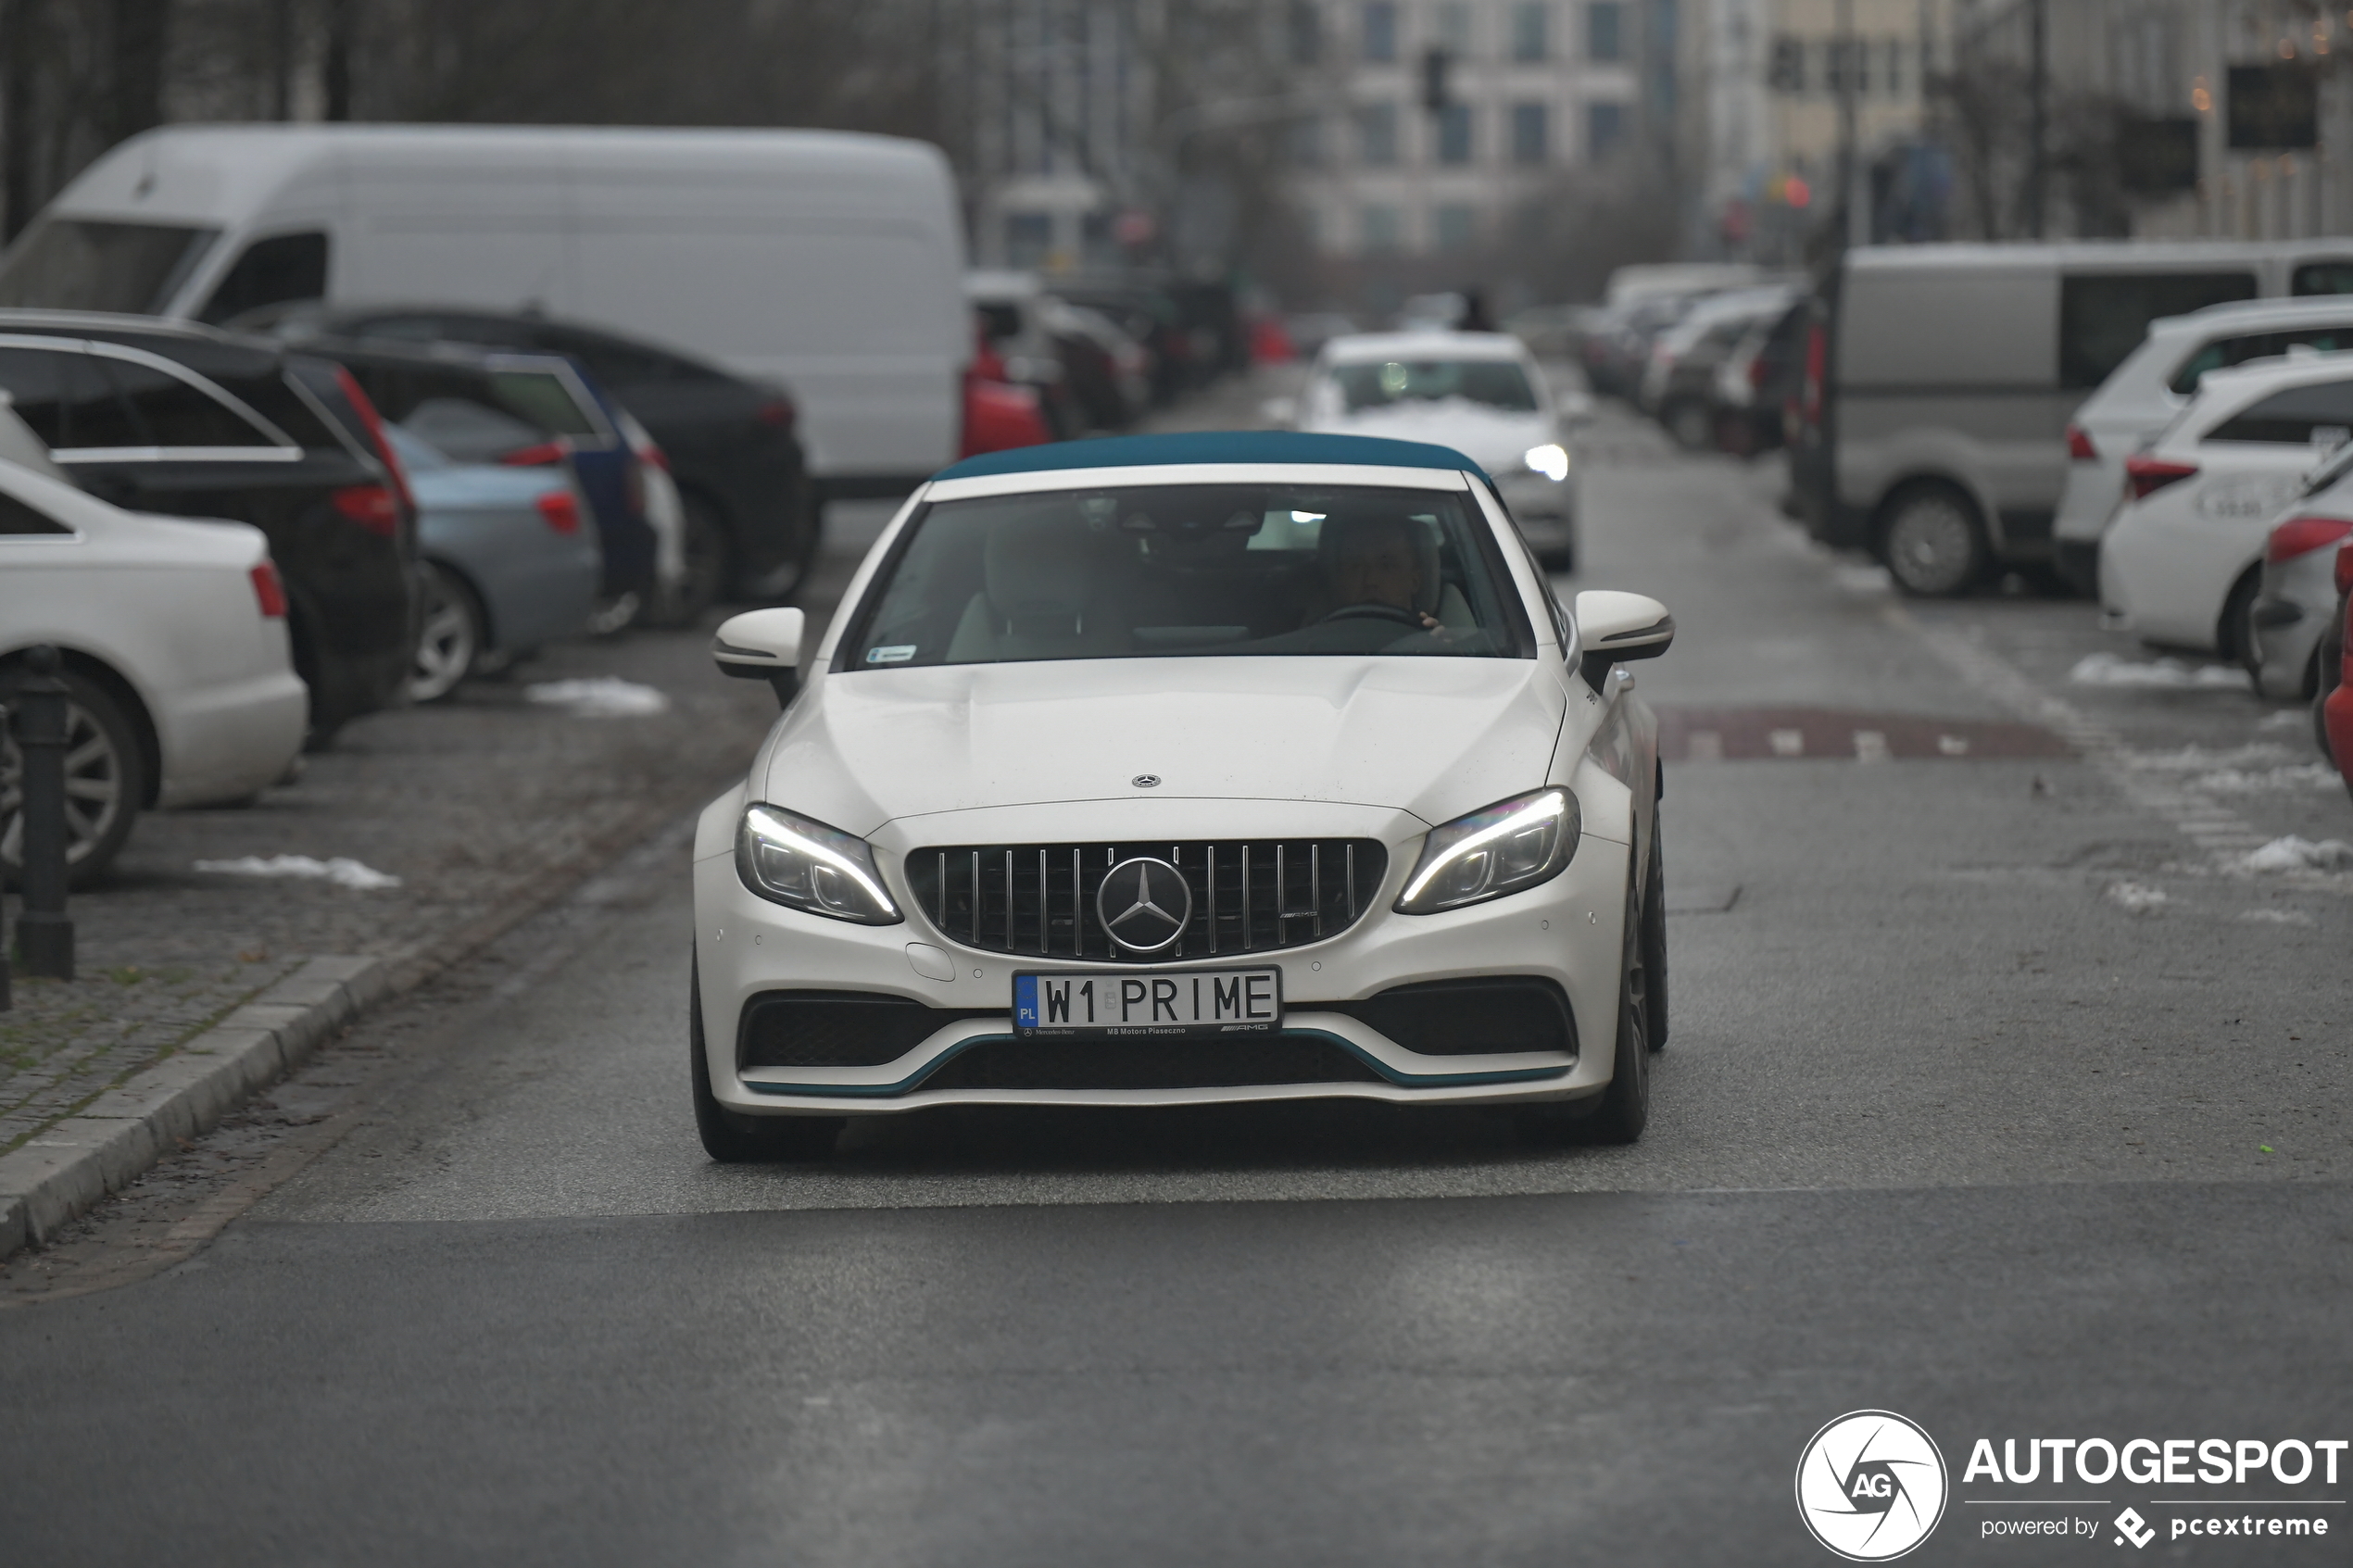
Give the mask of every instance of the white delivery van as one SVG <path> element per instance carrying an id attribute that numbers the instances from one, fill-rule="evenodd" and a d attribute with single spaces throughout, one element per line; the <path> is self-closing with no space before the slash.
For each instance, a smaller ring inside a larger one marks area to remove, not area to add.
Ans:
<path id="1" fill-rule="evenodd" d="M 2054 520 L 2069 467 L 2068 417 L 2142 342 L 2151 321 L 2230 300 L 2353 292 L 2353 237 L 2287 242 L 2080 242 L 2054 245 L 1930 245 L 1849 249 L 1818 291 L 1796 435 L 1790 450 L 1793 498 L 1824 543 L 1874 551 L 1906 592 L 1933 596 L 1967 592 L 1994 565 L 2051 566 Z"/>
<path id="2" fill-rule="evenodd" d="M 339 305 L 412 304 L 541 310 L 660 342 L 786 386 L 799 403 L 809 466 L 832 495 L 893 494 L 955 458 L 961 439 L 962 372 L 971 356 L 961 221 L 951 170 L 937 148 L 913 141 L 862 134 L 793 131 L 422 126 L 168 126 L 119 145 L 67 186 L 0 261 L 0 305 L 139 312 L 220 322 L 257 307 L 313 297 Z"/>

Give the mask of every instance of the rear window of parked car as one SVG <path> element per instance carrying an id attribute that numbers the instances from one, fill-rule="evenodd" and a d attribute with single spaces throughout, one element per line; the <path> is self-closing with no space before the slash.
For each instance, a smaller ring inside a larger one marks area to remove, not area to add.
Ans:
<path id="1" fill-rule="evenodd" d="M 2353 325 L 2296 329 L 2217 339 L 2203 345 L 2180 366 L 2169 384 L 2171 391 L 2183 395 L 2194 393 L 2205 373 L 2260 358 L 2283 356 L 2296 347 L 2309 347 L 2318 352 L 2340 352 L 2353 346 Z"/>
<path id="2" fill-rule="evenodd" d="M 2290 445 L 2334 444 L 2353 435 L 2353 379 L 2285 389 L 2261 400 L 2208 432 L 2204 440 Z"/>
<path id="3" fill-rule="evenodd" d="M 2233 272 L 2074 274 L 2061 280 L 2059 338 L 2059 374 L 2062 387 L 2090 389 L 2097 386 L 2144 341 L 2149 322 L 2159 318 L 2185 314 L 2216 303 L 2256 297 L 2258 282 L 2250 271 Z"/>
<path id="4" fill-rule="evenodd" d="M 1442 401 L 1454 398 L 1513 411 L 1533 411 L 1537 407 L 1534 392 L 1519 364 L 1505 360 L 1451 360 L 1416 359 L 1374 363 L 1343 364 L 1333 367 L 1331 373 L 1350 412 L 1416 401 Z"/>
<path id="5" fill-rule="evenodd" d="M 18 244 L 0 270 L 0 306 L 151 315 L 161 310 L 220 236 L 214 228 L 51 218 L 43 220 Z"/>

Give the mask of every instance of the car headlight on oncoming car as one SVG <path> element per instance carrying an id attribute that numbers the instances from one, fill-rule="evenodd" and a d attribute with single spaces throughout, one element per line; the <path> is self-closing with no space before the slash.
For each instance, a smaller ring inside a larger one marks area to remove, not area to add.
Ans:
<path id="1" fill-rule="evenodd" d="M 869 846 L 862 839 L 766 804 L 748 807 L 736 839 L 736 863 L 744 886 L 764 898 L 814 914 L 866 924 L 897 924 L 904 919 L 882 884 Z"/>
<path id="2" fill-rule="evenodd" d="M 1524 463 L 1528 469 L 1555 483 L 1564 482 L 1570 469 L 1570 458 L 1565 447 L 1558 444 L 1546 444 L 1529 449 L 1524 456 Z"/>
<path id="3" fill-rule="evenodd" d="M 1581 812 L 1574 794 L 1556 785 L 1492 805 L 1436 828 L 1427 837 L 1421 856 L 1394 908 L 1399 913 L 1426 914 L 1457 908 L 1530 888 L 1560 873 L 1574 854 L 1581 828 Z"/>

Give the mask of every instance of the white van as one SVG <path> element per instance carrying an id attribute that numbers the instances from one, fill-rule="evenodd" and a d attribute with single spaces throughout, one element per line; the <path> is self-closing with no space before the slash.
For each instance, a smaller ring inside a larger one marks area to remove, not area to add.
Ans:
<path id="1" fill-rule="evenodd" d="M 1994 565 L 2049 566 L 2054 560 L 2053 521 L 2069 467 L 2068 417 L 2142 342 L 2152 320 L 2236 299 L 2353 292 L 2353 238 L 2259 243 L 2081 242 L 2057 245 L 1931 245 L 1850 249 L 1819 287 L 1800 403 L 1801 425 L 1790 452 L 1793 496 L 1818 538 L 1877 553 L 1905 591 L 1933 596 L 1966 592 Z"/>
<path id="2" fill-rule="evenodd" d="M 119 145 L 62 191 L 0 262 L 0 305 L 139 312 L 219 322 L 262 306 L 317 297 L 334 305 L 426 304 L 545 312 L 612 327 L 786 385 L 799 402 L 810 469 L 834 495 L 893 494 L 955 458 L 961 436 L 962 377 L 973 340 L 962 290 L 963 246 L 953 175 L 939 150 L 919 142 L 862 134 L 789 131 L 417 126 L 170 126 Z"/>

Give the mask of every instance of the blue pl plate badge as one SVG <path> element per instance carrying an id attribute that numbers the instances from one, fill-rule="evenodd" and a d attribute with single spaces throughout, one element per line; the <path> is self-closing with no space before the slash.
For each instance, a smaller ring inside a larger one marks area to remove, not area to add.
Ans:
<path id="1" fill-rule="evenodd" d="M 1016 977 L 1014 997 L 1016 1028 L 1034 1028 L 1039 1025 L 1037 976 L 1026 974 Z"/>

